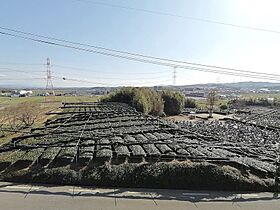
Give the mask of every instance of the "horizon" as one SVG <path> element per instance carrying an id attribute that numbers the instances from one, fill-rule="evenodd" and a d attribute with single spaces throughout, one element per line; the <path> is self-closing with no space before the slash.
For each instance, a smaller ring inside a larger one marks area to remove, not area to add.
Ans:
<path id="1" fill-rule="evenodd" d="M 267 82 L 247 81 L 243 81 L 241 82 L 237 82 L 217 83 L 199 83 L 195 84 L 179 85 L 165 85 L 145 86 L 70 86 L 54 87 L 54 90 L 65 89 L 77 89 L 82 88 L 80 89 L 99 88 L 112 88 L 131 87 L 146 87 L 150 88 L 159 87 L 181 87 L 207 85 L 215 85 L 220 86 L 218 85 L 223 85 L 244 84 L 248 83 L 253 84 L 261 84 L 263 83 L 271 85 L 280 85 L 280 82 Z M 35 89 L 44 90 L 47 89 L 43 86 L 23 86 L 17 85 L 19 86 L 9 85 L 0 85 L 0 88 L 7 89 Z"/>

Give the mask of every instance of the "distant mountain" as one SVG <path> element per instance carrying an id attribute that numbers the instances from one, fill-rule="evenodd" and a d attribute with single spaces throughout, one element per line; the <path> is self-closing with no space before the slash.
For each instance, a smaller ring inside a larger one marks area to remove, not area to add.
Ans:
<path id="1" fill-rule="evenodd" d="M 266 89 L 264 88 L 271 90 L 280 90 L 280 83 L 264 82 L 255 82 L 250 81 L 246 82 L 226 83 L 209 83 L 203 84 L 183 85 L 177 86 L 169 85 L 165 85 L 155 86 L 153 87 L 161 89 L 169 88 L 173 89 L 190 88 L 212 88 L 214 87 L 238 89 Z M 31 86 L 27 85 L 0 85 L 0 88 L 17 89 L 22 89 L 26 88 L 33 89 L 42 89 L 45 87 L 39 86 L 34 86 L 36 85 Z M 65 89 L 69 90 L 74 89 L 72 90 L 83 89 L 95 89 L 97 88 L 102 89 L 106 89 L 110 88 L 114 89 L 118 87 L 99 87 L 95 86 L 97 87 L 57 87 L 54 89 Z"/>
<path id="2" fill-rule="evenodd" d="M 235 89 L 265 89 L 276 90 L 280 90 L 280 83 L 264 82 L 256 82 L 248 81 L 250 82 L 245 82 L 227 83 L 216 83 L 198 84 L 192 85 L 178 86 L 175 87 L 179 88 L 185 88 L 189 87 L 196 88 L 204 88 L 219 87 L 223 87 Z"/>
<path id="3" fill-rule="evenodd" d="M 223 85 L 226 86 L 234 88 L 238 88 L 251 89 L 260 89 L 264 88 L 273 89 L 278 88 L 279 90 L 280 86 L 280 83 L 261 82 L 241 82 L 237 83 L 227 83 Z"/>

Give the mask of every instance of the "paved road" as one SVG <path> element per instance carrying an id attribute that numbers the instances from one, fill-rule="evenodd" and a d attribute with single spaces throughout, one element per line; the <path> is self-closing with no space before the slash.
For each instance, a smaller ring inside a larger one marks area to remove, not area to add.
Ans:
<path id="1" fill-rule="evenodd" d="M 276 209 L 280 210 L 280 195 L 269 193 L 245 193 L 219 192 L 215 192 L 176 190 L 140 189 L 123 189 L 125 188 L 113 189 L 85 188 L 67 186 L 25 185 L 13 183 L 0 182 L 0 210 L 65 210 L 137 210 L 186 210 L 198 210 L 202 209 L 213 210 L 241 209 L 264 210 L 272 210 Z"/>

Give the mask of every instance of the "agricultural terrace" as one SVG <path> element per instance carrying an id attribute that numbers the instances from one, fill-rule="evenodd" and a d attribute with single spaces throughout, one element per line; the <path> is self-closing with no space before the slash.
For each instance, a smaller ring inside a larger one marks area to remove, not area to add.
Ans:
<path id="1" fill-rule="evenodd" d="M 1 148 L 0 163 L 1 178 L 5 180 L 51 183 L 104 186 L 158 187 L 173 188 L 198 189 L 251 190 L 272 190 L 274 183 L 274 179 L 276 152 L 275 141 L 279 140 L 279 132 L 268 131 L 239 122 L 231 122 L 225 125 L 215 124 L 213 129 L 218 131 L 212 135 L 202 124 L 195 125 L 187 123 L 173 123 L 160 118 L 142 114 L 126 104 L 109 102 L 105 103 L 81 102 L 79 103 L 66 103 L 61 107 L 63 111 L 50 113 L 53 117 L 47 120 L 44 125 L 13 139 Z M 248 135 L 236 136 L 234 126 L 240 126 L 241 132 L 246 131 Z M 244 137 L 254 133 L 259 137 L 254 141 Z M 230 133 L 224 133 L 224 128 L 228 129 Z M 226 138 L 228 135 L 234 135 L 234 138 Z M 262 137 L 266 141 L 260 141 Z"/>

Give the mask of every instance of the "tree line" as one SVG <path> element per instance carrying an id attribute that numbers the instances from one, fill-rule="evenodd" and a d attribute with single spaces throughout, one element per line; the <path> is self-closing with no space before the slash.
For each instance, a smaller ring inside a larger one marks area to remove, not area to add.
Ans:
<path id="1" fill-rule="evenodd" d="M 262 106 L 266 107 L 275 106 L 280 106 L 280 100 L 276 98 L 273 98 L 273 100 L 266 98 L 255 98 L 251 97 L 249 98 L 245 98 L 235 99 L 230 101 L 229 104 L 234 107 L 251 106 Z"/>

